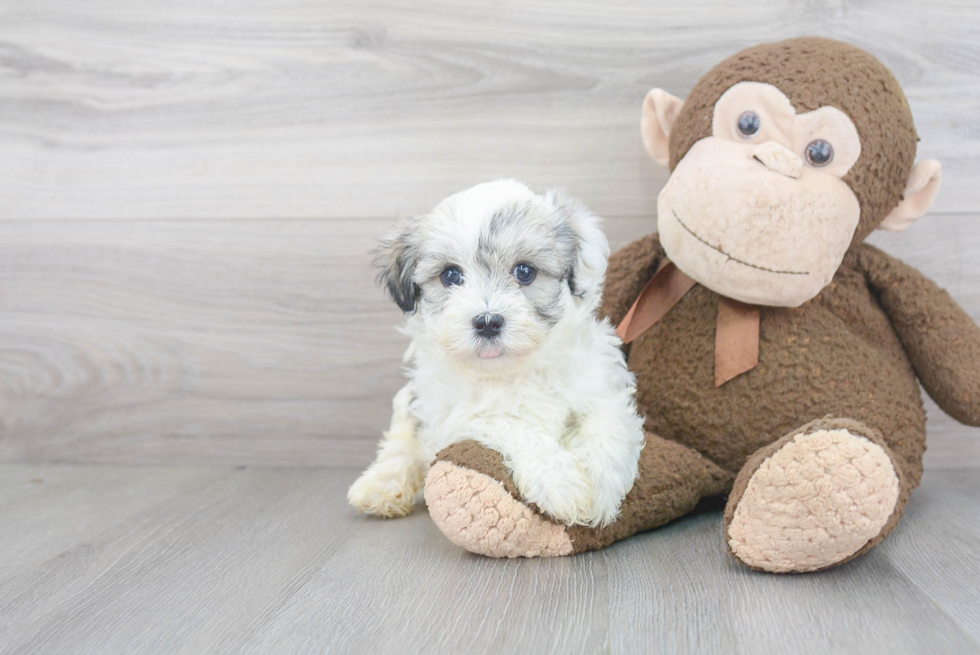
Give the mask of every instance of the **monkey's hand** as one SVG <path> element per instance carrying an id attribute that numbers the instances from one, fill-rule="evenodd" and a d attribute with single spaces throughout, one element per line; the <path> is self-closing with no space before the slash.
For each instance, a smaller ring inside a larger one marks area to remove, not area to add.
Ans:
<path id="1" fill-rule="evenodd" d="M 887 314 L 911 361 L 916 374 L 928 393 L 946 413 L 962 423 L 980 427 L 980 328 L 952 298 L 949 294 L 914 268 L 865 243 L 859 255 L 859 261 L 870 286 Z"/>

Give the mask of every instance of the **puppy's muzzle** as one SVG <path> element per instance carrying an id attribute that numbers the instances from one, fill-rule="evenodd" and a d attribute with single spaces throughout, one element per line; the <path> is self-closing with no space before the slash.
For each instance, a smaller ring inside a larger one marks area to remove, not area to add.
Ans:
<path id="1" fill-rule="evenodd" d="M 472 324 L 478 336 L 490 339 L 498 336 L 504 324 L 504 317 L 498 314 L 485 314 L 474 317 Z"/>

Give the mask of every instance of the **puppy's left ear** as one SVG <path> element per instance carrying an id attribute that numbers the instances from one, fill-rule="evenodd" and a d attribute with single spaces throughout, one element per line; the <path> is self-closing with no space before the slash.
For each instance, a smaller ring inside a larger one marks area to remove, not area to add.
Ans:
<path id="1" fill-rule="evenodd" d="M 415 310 L 421 291 L 413 278 L 419 255 L 419 241 L 417 237 L 417 228 L 421 221 L 420 217 L 410 217 L 400 221 L 395 230 L 384 239 L 377 251 L 378 255 L 373 263 L 381 269 L 378 275 L 378 283 L 383 286 L 402 311 L 408 314 Z"/>
<path id="2" fill-rule="evenodd" d="M 610 249 L 604 233 L 601 228 L 601 219 L 576 199 L 567 197 L 562 191 L 554 190 L 546 192 L 546 198 L 553 203 L 565 227 L 574 235 L 576 242 L 576 250 L 568 279 L 568 283 L 573 295 L 583 300 L 598 302 L 601 295 Z"/>

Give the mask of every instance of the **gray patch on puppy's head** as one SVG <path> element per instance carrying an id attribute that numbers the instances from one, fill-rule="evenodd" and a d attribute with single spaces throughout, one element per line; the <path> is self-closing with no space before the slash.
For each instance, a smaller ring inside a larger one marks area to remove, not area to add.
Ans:
<path id="1" fill-rule="evenodd" d="M 476 262 L 488 272 L 498 269 L 504 266 L 514 258 L 514 249 L 525 235 L 527 227 L 526 223 L 531 206 L 527 203 L 512 203 L 499 208 L 482 224 L 475 255 Z"/>
<path id="2" fill-rule="evenodd" d="M 552 207 L 543 204 L 539 202 L 520 202 L 505 205 L 496 209 L 482 224 L 476 255 L 476 259 L 481 268 L 500 285 L 511 286 L 515 284 L 513 273 L 515 265 L 526 264 L 536 269 L 537 276 L 531 283 L 520 287 L 521 292 L 539 322 L 549 328 L 558 323 L 565 311 L 565 286 L 569 281 L 578 256 L 579 238 L 560 213 L 556 213 Z"/>

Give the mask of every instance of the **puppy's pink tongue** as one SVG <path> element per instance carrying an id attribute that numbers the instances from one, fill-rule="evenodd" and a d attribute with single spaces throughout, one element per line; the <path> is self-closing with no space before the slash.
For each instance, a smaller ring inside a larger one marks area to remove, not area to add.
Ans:
<path id="1" fill-rule="evenodd" d="M 494 347 L 487 347 L 489 348 L 484 348 L 479 351 L 479 356 L 482 358 L 493 358 L 498 357 L 501 353 L 501 349 Z"/>

